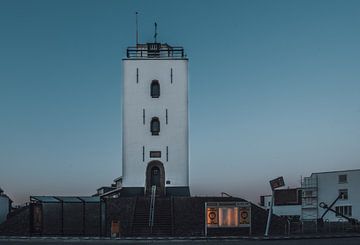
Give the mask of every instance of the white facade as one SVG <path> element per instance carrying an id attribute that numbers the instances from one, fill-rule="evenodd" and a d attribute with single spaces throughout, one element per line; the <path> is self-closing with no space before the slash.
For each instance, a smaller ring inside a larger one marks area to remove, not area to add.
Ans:
<path id="1" fill-rule="evenodd" d="M 0 194 L 0 224 L 4 222 L 6 220 L 7 216 L 10 211 L 11 205 L 11 201 L 8 196 Z"/>
<path id="2" fill-rule="evenodd" d="M 261 206 L 267 210 L 269 209 L 271 205 L 271 201 L 272 195 L 265 195 L 267 196 L 263 196 L 264 200 L 264 202 L 259 204 L 261 205 L 259 206 Z"/>
<path id="3" fill-rule="evenodd" d="M 288 217 L 292 216 L 296 216 L 301 217 L 301 205 L 274 205 L 273 208 L 273 214 L 280 216 L 288 216 Z M 271 195 L 266 195 L 268 196 L 264 196 L 264 206 L 263 206 L 267 211 L 270 207 L 271 203 Z"/>
<path id="4" fill-rule="evenodd" d="M 189 187 L 188 128 L 188 61 L 186 58 L 166 56 L 167 57 L 140 57 L 130 57 L 123 59 L 123 142 L 122 187 L 146 187 L 147 169 L 149 163 L 155 161 L 163 165 L 165 174 L 164 178 L 166 187 Z M 151 83 L 156 79 L 160 86 L 160 96 L 156 98 L 151 97 Z M 158 135 L 153 135 L 150 129 L 152 119 L 156 117 L 160 122 L 160 131 Z M 157 152 L 157 157 L 151 157 L 149 152 Z"/>
<path id="5" fill-rule="evenodd" d="M 302 186 L 303 190 L 302 213 L 302 220 L 315 220 L 321 217 L 326 210 L 318 206 L 322 202 L 331 205 L 339 195 L 341 191 L 347 193 L 334 204 L 333 209 L 338 211 L 346 216 L 360 220 L 360 194 L 359 190 L 360 184 L 360 169 L 356 170 L 338 171 L 329 172 L 314 173 L 309 177 L 305 177 Z M 322 218 L 327 221 L 346 221 L 346 219 L 336 215 L 330 211 Z"/>

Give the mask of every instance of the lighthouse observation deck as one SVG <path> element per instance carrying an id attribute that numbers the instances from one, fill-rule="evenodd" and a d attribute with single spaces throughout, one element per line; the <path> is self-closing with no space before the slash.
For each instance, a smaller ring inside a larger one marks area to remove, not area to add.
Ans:
<path id="1" fill-rule="evenodd" d="M 126 52 L 127 59 L 182 59 L 186 59 L 186 55 L 184 51 L 183 47 L 174 47 L 167 44 L 155 43 L 147 43 L 145 44 L 139 44 L 138 43 L 136 47 L 128 47 L 127 50 L 127 54 Z"/>

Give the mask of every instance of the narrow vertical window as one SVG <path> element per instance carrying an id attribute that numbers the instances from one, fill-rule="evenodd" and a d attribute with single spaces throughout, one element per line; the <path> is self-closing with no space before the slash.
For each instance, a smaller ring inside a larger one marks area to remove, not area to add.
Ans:
<path id="1" fill-rule="evenodd" d="M 139 81 L 139 70 L 137 67 L 136 72 L 136 83 L 140 82 Z"/>
<path id="2" fill-rule="evenodd" d="M 145 160 L 145 148 L 143 145 L 142 149 L 142 153 L 143 163 Z"/>
<path id="3" fill-rule="evenodd" d="M 166 160 L 168 163 L 168 157 L 169 153 L 168 152 L 168 145 L 166 148 Z"/>
<path id="4" fill-rule="evenodd" d="M 171 80 L 171 85 L 173 82 L 173 68 L 171 68 L 170 74 Z"/>
<path id="5" fill-rule="evenodd" d="M 145 109 L 143 109 L 143 123 L 145 126 Z"/>
<path id="6" fill-rule="evenodd" d="M 168 109 L 166 109 L 166 124 L 168 124 Z"/>
<path id="7" fill-rule="evenodd" d="M 154 135 L 159 135 L 160 129 L 160 123 L 159 118 L 155 117 L 153 117 L 151 121 L 150 130 L 153 136 Z"/>
<path id="8" fill-rule="evenodd" d="M 151 89 L 151 97 L 154 98 L 159 98 L 160 96 L 160 85 L 158 80 L 153 80 L 151 84 L 150 91 Z"/>

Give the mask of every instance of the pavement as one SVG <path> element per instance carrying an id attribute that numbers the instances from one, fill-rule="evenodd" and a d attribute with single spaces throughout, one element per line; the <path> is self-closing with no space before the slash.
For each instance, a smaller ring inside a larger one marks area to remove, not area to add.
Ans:
<path id="1" fill-rule="evenodd" d="M 0 244 L 8 245 L 35 244 L 69 244 L 67 245 L 76 244 L 180 244 L 187 244 L 191 243 L 202 244 L 230 244 L 253 245 L 259 244 L 262 245 L 274 245 L 276 244 L 283 245 L 287 244 L 292 245 L 340 245 L 344 244 L 355 245 L 360 245 L 360 233 L 355 234 L 339 234 L 317 235 L 282 236 L 259 237 L 253 236 L 249 237 L 245 236 L 243 237 L 142 237 L 116 238 L 94 237 L 38 237 L 16 236 L 0 236 Z"/>

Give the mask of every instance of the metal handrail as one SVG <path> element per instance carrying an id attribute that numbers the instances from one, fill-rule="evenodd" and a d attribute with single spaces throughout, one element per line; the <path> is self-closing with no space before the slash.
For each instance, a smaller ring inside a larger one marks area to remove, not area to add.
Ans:
<path id="1" fill-rule="evenodd" d="M 233 196 L 225 192 L 221 192 L 221 197 L 227 196 L 228 197 L 233 197 Z"/>
<path id="2" fill-rule="evenodd" d="M 156 187 L 157 186 L 153 185 L 151 191 L 151 195 L 150 210 L 149 221 L 149 225 L 151 233 L 152 233 L 152 228 L 154 224 L 154 220 L 155 204 L 156 191 Z"/>
<path id="3" fill-rule="evenodd" d="M 286 218 L 288 226 L 287 228 L 289 229 L 285 229 L 285 234 L 287 231 L 287 235 L 290 235 L 291 229 L 291 223 L 289 219 L 290 218 Z"/>

